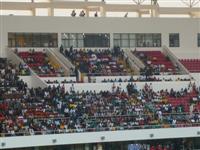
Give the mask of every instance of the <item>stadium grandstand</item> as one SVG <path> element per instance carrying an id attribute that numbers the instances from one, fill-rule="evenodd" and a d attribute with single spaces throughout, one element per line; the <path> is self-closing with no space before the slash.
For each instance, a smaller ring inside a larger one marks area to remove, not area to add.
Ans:
<path id="1" fill-rule="evenodd" d="M 0 0 L 0 149 L 15 150 L 200 150 L 200 0 Z"/>

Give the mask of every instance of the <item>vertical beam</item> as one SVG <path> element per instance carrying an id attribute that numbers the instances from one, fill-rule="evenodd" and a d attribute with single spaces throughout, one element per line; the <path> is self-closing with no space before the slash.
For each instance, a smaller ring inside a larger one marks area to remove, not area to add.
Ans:
<path id="1" fill-rule="evenodd" d="M 158 17 L 159 16 L 159 12 L 158 8 L 155 8 L 150 10 L 151 16 L 152 17 Z"/>
<path id="2" fill-rule="evenodd" d="M 142 13 L 139 9 L 137 12 L 138 13 L 138 17 L 141 18 L 142 17 Z"/>
<path id="3" fill-rule="evenodd" d="M 97 146 L 98 145 L 94 144 L 93 143 L 92 150 L 97 150 Z"/>
<path id="4" fill-rule="evenodd" d="M 110 48 L 113 48 L 114 46 L 114 35 L 113 34 L 115 33 L 110 33 Z"/>
<path id="5" fill-rule="evenodd" d="M 105 8 L 101 6 L 100 9 L 100 15 L 101 17 L 105 17 L 106 15 Z"/>
<path id="6" fill-rule="evenodd" d="M 85 146 L 84 150 L 90 150 L 90 148 L 89 144 L 85 144 Z"/>
<path id="7" fill-rule="evenodd" d="M 89 9 L 87 8 L 85 9 L 86 17 L 89 17 Z"/>
<path id="8" fill-rule="evenodd" d="M 58 32 L 58 47 L 60 47 L 62 43 L 61 34 L 61 32 Z"/>
<path id="9" fill-rule="evenodd" d="M 36 9 L 34 8 L 30 11 L 32 11 L 32 16 L 36 16 Z"/>
<path id="10" fill-rule="evenodd" d="M 189 15 L 192 19 L 193 18 L 196 16 L 194 14 L 190 12 Z"/>
<path id="11" fill-rule="evenodd" d="M 54 16 L 54 8 L 48 8 L 48 16 Z"/>
<path id="12" fill-rule="evenodd" d="M 97 150 L 103 150 L 103 146 L 102 143 L 98 143 L 97 146 Z"/>

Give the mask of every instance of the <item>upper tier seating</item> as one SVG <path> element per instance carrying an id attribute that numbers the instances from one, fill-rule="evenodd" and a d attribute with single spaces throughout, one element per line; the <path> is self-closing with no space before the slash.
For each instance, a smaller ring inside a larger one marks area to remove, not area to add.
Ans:
<path id="1" fill-rule="evenodd" d="M 102 50 L 93 50 L 95 51 L 90 50 L 86 50 L 82 49 L 82 50 L 71 49 L 69 50 L 62 51 L 62 52 L 68 59 L 72 61 L 72 62 L 76 67 L 76 68 L 80 70 L 80 72 L 85 73 L 89 75 L 96 76 L 101 76 L 120 75 L 126 75 L 131 74 L 134 72 L 129 68 L 128 61 L 127 63 L 124 59 L 123 51 L 120 50 L 114 51 L 108 49 Z"/>
<path id="2" fill-rule="evenodd" d="M 178 67 L 174 66 L 172 62 L 170 61 L 168 57 L 167 57 L 160 51 L 134 51 L 133 54 L 134 54 L 143 61 L 143 62 L 146 66 L 146 67 L 143 71 L 142 69 L 142 74 L 145 74 L 145 70 L 149 70 L 149 73 L 147 74 L 160 75 L 161 73 L 170 74 L 177 74 L 178 70 L 179 71 Z"/>
<path id="3" fill-rule="evenodd" d="M 33 69 L 40 77 L 49 77 L 64 76 L 64 71 L 62 67 L 56 68 L 55 65 L 53 65 L 48 57 L 45 52 L 35 52 L 34 50 L 32 51 L 18 52 L 19 57 L 21 57 L 23 59 L 25 63 L 27 63 L 29 67 Z"/>
<path id="4" fill-rule="evenodd" d="M 191 72 L 195 73 L 196 72 L 200 72 L 200 59 L 180 59 L 180 62 Z"/>

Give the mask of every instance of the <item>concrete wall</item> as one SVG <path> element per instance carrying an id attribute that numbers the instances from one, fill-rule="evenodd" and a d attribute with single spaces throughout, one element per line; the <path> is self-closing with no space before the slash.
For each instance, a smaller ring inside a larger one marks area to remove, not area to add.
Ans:
<path id="1" fill-rule="evenodd" d="M 53 146 L 57 145 L 72 144 L 93 143 L 109 142 L 126 141 L 130 141 L 145 140 L 149 139 L 153 140 L 160 139 L 179 138 L 188 137 L 200 137 L 199 133 L 200 129 L 199 127 L 189 127 L 185 128 L 174 128 L 152 129 L 131 130 L 119 131 L 92 132 L 80 133 L 59 134 L 45 135 L 24 136 L 14 137 L 0 137 L 0 149 L 17 148 L 24 147 L 45 146 L 51 145 Z"/>
<path id="2" fill-rule="evenodd" d="M 162 45 L 169 46 L 169 33 L 180 33 L 180 48 L 169 48 L 180 58 L 200 58 L 200 47 L 197 47 L 197 33 L 200 33 L 200 19 L 184 18 L 84 18 L 50 17 L 36 17 L 4 16 L 0 16 L 1 23 L 0 24 L 0 42 L 0 56 L 6 56 L 5 49 L 8 44 L 7 37 L 9 32 L 54 32 L 58 33 L 59 40 L 58 45 L 62 44 L 61 43 L 61 33 L 65 32 L 72 33 L 111 33 L 111 46 L 113 46 L 112 34 L 115 33 L 162 33 Z M 154 47 L 149 49 L 155 49 Z"/>
<path id="3" fill-rule="evenodd" d="M 74 90 L 77 91 L 82 92 L 83 90 L 86 91 L 94 91 L 98 92 L 103 91 L 112 91 L 113 84 L 114 85 L 120 87 L 121 87 L 122 90 L 127 91 L 126 87 L 127 87 L 128 82 L 124 82 L 120 83 L 118 82 L 116 83 L 83 83 L 85 84 L 80 83 L 68 84 L 64 84 L 65 88 L 65 91 L 70 91 L 70 87 L 74 86 Z M 191 81 L 187 81 L 175 82 L 177 81 L 170 82 L 166 82 L 162 81 L 160 82 L 135 82 L 137 86 L 138 89 L 142 89 L 146 83 L 149 85 L 151 83 L 152 83 L 152 87 L 154 91 L 160 91 L 162 86 L 162 89 L 166 89 L 170 90 L 172 87 L 175 90 L 181 90 L 181 88 L 187 88 L 190 82 Z M 56 86 L 60 84 L 58 84 L 52 84 L 49 86 Z"/>

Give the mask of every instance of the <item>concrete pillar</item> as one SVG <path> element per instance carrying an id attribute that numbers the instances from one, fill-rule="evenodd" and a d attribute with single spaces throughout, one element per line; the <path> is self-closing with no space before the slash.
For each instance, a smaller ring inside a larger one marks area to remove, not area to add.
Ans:
<path id="1" fill-rule="evenodd" d="M 34 7 L 32 10 L 32 16 L 36 16 L 36 11 Z"/>
<path id="2" fill-rule="evenodd" d="M 97 150 L 97 145 L 95 144 L 93 144 L 92 150 Z"/>
<path id="3" fill-rule="evenodd" d="M 34 150 L 39 150 L 39 147 L 34 147 Z"/>
<path id="4" fill-rule="evenodd" d="M 54 16 L 54 8 L 48 8 L 48 16 Z"/>
<path id="5" fill-rule="evenodd" d="M 97 150 L 103 150 L 103 145 L 100 143 L 98 143 L 97 146 Z"/>
<path id="6" fill-rule="evenodd" d="M 85 144 L 84 150 L 90 150 L 90 146 L 89 148 L 90 145 L 89 144 Z"/>
<path id="7" fill-rule="evenodd" d="M 113 34 L 115 33 L 110 33 L 110 48 L 113 48 L 114 44 L 114 38 Z"/>
<path id="8" fill-rule="evenodd" d="M 152 17 L 158 17 L 159 15 L 159 6 L 158 5 L 154 5 L 154 8 L 150 10 L 151 16 Z"/>
<path id="9" fill-rule="evenodd" d="M 100 15 L 101 17 L 105 17 L 106 15 L 106 13 L 104 7 L 100 7 Z"/>
<path id="10" fill-rule="evenodd" d="M 87 8 L 85 9 L 86 17 L 89 17 L 89 9 Z"/>
<path id="11" fill-rule="evenodd" d="M 61 34 L 63 33 L 59 32 L 58 33 L 58 47 L 60 47 L 62 43 L 62 39 Z"/>
<path id="12" fill-rule="evenodd" d="M 142 16 L 142 14 L 138 9 L 137 14 L 138 12 L 138 17 L 141 18 Z"/>
<path id="13" fill-rule="evenodd" d="M 7 56 L 7 52 L 8 48 L 7 50 L 8 44 L 8 34 L 6 30 L 2 30 L 4 29 L 2 28 L 7 25 L 3 23 L 5 22 L 3 20 L 0 24 L 0 28 L 1 30 L 2 29 L 1 31 L 0 29 L 0 35 L 1 35 L 0 38 L 0 57 L 6 57 Z"/>

